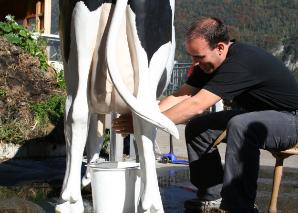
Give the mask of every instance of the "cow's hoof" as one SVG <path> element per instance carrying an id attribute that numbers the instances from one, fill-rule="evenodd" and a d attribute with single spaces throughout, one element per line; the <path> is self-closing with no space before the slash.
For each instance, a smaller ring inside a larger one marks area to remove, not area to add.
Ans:
<path id="1" fill-rule="evenodd" d="M 91 183 L 91 177 L 87 177 L 85 175 L 82 179 L 82 183 L 80 184 L 82 184 L 82 188 L 83 188 L 87 186 Z"/>
<path id="2" fill-rule="evenodd" d="M 55 209 L 55 213 L 69 213 L 71 212 L 70 205 L 70 204 L 67 200 L 66 202 L 59 204 L 56 205 Z"/>
<path id="3" fill-rule="evenodd" d="M 156 205 L 152 204 L 152 203 L 148 205 L 148 202 L 147 205 L 144 203 L 142 203 L 141 206 L 141 211 L 139 212 L 150 213 L 164 213 L 163 206 L 161 205 Z"/>
<path id="4" fill-rule="evenodd" d="M 164 213 L 163 209 L 157 209 L 153 207 L 145 210 L 143 209 L 139 212 L 148 213 Z"/>
<path id="5" fill-rule="evenodd" d="M 83 201 L 78 201 L 74 203 L 71 203 L 67 201 L 66 202 L 59 204 L 56 205 L 55 209 L 55 213 L 84 213 L 84 210 Z"/>
<path id="6" fill-rule="evenodd" d="M 74 203 L 71 203 L 71 213 L 84 213 L 84 208 L 83 201 L 81 200 L 78 201 Z"/>
<path id="7" fill-rule="evenodd" d="M 142 209 L 141 213 L 142 212 L 147 213 L 164 213 L 163 206 L 161 200 L 156 199 L 156 200 L 149 199 L 149 197 L 152 198 L 152 196 L 145 196 L 145 199 L 141 200 L 140 201 L 140 206 Z M 160 198 L 160 196 L 155 196 L 158 197 Z M 153 195 L 152 193 L 151 195 Z"/>

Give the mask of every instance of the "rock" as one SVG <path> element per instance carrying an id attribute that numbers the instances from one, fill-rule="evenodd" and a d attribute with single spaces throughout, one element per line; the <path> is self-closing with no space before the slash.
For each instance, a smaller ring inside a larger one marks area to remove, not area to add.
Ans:
<path id="1" fill-rule="evenodd" d="M 11 197 L 13 198 L 3 199 L 0 202 L 0 212 L 3 213 L 45 213 L 45 211 L 40 207 L 32 202 L 16 197 Z"/>

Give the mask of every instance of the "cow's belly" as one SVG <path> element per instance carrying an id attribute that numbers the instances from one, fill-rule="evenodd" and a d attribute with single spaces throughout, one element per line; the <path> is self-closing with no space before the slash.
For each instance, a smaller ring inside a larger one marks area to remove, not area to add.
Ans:
<path id="1" fill-rule="evenodd" d="M 90 93 L 91 98 L 90 99 L 90 103 L 91 111 L 100 114 L 106 114 L 110 112 L 127 113 L 129 110 L 128 106 L 125 103 L 116 90 L 111 81 L 107 73 L 105 74 L 106 78 L 101 77 L 96 83 L 91 84 Z M 127 74 L 129 73 L 125 73 L 126 77 L 127 78 L 123 79 L 125 83 L 131 92 L 133 93 L 134 89 L 134 84 L 133 73 Z"/>
<path id="2" fill-rule="evenodd" d="M 101 114 L 106 114 L 113 111 L 113 112 L 124 113 L 129 111 L 128 107 L 119 95 L 114 86 L 111 80 L 107 71 L 106 54 L 106 40 L 109 28 L 110 4 L 104 4 L 103 7 L 100 19 L 100 25 L 98 31 L 98 37 L 95 51 L 91 67 L 90 83 L 89 85 L 90 93 L 89 104 L 92 111 Z M 137 82 L 135 82 L 137 74 L 135 74 L 132 64 L 131 54 L 129 49 L 127 36 L 126 31 L 126 21 L 124 17 L 120 34 L 119 32 L 118 47 L 118 54 L 117 56 L 119 69 L 121 73 L 121 77 L 129 90 L 133 94 L 136 89 Z"/>

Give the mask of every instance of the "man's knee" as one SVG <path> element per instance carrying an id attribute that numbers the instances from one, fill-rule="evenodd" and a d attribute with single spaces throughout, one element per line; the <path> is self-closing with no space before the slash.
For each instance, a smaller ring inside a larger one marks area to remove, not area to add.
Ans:
<path id="1" fill-rule="evenodd" d="M 265 138 L 263 134 L 266 134 L 266 130 L 263 125 L 259 122 L 254 121 L 254 117 L 249 115 L 250 114 L 241 114 L 243 115 L 238 115 L 232 118 L 228 123 L 227 127 L 229 134 L 228 139 L 228 143 L 232 146 L 237 146 L 236 143 L 240 146 L 245 145 L 246 146 L 248 145 L 259 146 L 260 142 L 260 139 Z M 246 142 L 244 145 L 243 141 L 244 139 Z"/>
<path id="2" fill-rule="evenodd" d="M 185 135 L 186 143 L 189 143 L 191 140 L 192 135 L 191 137 L 193 130 L 193 126 L 191 121 L 190 121 L 186 124 L 185 129 Z"/>
<path id="3" fill-rule="evenodd" d="M 190 143 L 191 142 L 193 138 L 198 136 L 205 131 L 204 129 L 206 125 L 202 124 L 205 122 L 200 122 L 200 119 L 198 118 L 194 120 L 191 120 L 186 124 L 185 129 L 185 135 L 186 143 Z"/>
<path id="4" fill-rule="evenodd" d="M 193 123 L 191 120 L 187 122 L 185 128 L 185 133 L 190 133 L 193 125 Z"/>
<path id="5" fill-rule="evenodd" d="M 242 132 L 246 130 L 248 125 L 248 123 L 245 117 L 246 116 L 241 115 L 237 115 L 233 117 L 229 120 L 229 121 L 227 125 L 227 129 L 230 131 Z"/>

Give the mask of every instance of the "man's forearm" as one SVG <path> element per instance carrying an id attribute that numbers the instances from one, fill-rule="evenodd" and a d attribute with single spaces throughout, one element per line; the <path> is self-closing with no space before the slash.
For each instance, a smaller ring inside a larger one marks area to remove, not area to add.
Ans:
<path id="1" fill-rule="evenodd" d="M 195 101 L 191 98 L 187 98 L 177 104 L 173 107 L 166 109 L 168 110 L 163 111 L 163 115 L 164 114 L 176 124 L 181 124 L 185 123 L 193 117 L 203 113 L 204 110 L 198 107 L 200 104 Z"/>
<path id="2" fill-rule="evenodd" d="M 192 96 L 187 95 L 179 96 L 178 97 L 171 95 L 172 96 L 168 96 L 162 99 L 159 104 L 160 111 L 163 112 L 171 108 L 181 102 L 191 97 Z"/>
<path id="3" fill-rule="evenodd" d="M 172 107 L 167 109 L 163 113 L 176 124 L 180 124 L 185 123 L 189 120 L 195 116 L 202 114 L 204 111 L 219 101 L 221 98 L 215 94 L 204 89 L 202 89 L 195 95 L 185 99 Z"/>

